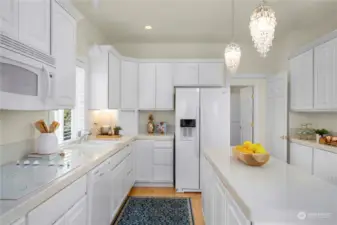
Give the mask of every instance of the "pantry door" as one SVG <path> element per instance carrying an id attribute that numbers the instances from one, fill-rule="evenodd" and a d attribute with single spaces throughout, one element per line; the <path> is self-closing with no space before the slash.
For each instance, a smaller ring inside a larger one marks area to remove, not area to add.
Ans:
<path id="1" fill-rule="evenodd" d="M 288 143 L 287 139 L 288 127 L 288 74 L 289 73 L 285 72 L 268 79 L 267 86 L 267 112 L 266 131 L 267 143 L 266 147 L 269 152 L 275 157 L 287 163 L 288 157 Z"/>
<path id="2" fill-rule="evenodd" d="M 242 142 L 246 141 L 250 141 L 253 142 L 253 127 L 254 125 L 253 120 L 254 116 L 253 112 L 254 112 L 253 98 L 254 90 L 253 92 L 253 87 L 246 87 L 240 89 L 240 118 L 241 136 L 241 140 Z"/>

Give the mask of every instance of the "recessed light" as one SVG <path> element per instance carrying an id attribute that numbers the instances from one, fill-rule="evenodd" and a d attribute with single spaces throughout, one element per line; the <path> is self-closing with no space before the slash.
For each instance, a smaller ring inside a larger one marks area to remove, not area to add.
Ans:
<path id="1" fill-rule="evenodd" d="M 145 28 L 145 30 L 152 30 L 152 26 L 148 25 L 146 25 Z"/>

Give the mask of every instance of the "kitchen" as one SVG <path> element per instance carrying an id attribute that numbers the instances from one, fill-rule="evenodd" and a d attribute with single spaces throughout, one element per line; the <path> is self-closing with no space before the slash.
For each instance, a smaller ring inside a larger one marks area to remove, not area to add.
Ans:
<path id="1" fill-rule="evenodd" d="M 152 215 L 154 208 L 140 208 L 145 214 L 126 214 L 136 201 L 144 201 L 163 206 L 156 214 L 159 221 L 142 221 L 138 224 L 172 224 L 172 218 L 179 219 L 175 224 L 262 224 L 337 224 L 336 177 L 336 151 L 333 140 L 335 115 L 336 47 L 336 2 L 266 2 L 276 13 L 277 22 L 275 39 L 266 57 L 261 57 L 251 40 L 248 25 L 251 14 L 259 5 L 259 1 L 170 1 L 156 2 L 150 1 L 64 0 L 5 0 L 0 3 L 0 57 L 1 61 L 0 80 L 0 224 L 8 225 L 87 224 L 137 224 L 137 220 Z M 269 162 L 260 167 L 249 167 L 231 156 L 231 88 L 249 87 L 253 90 L 249 137 L 241 140 L 261 144 L 271 155 Z M 234 65 L 225 61 L 223 53 L 230 40 L 237 42 L 241 49 L 241 62 Z M 329 134 L 324 134 L 316 140 L 314 129 L 328 129 Z M 183 206 L 174 210 L 169 209 L 172 202 Z M 50 151 L 48 157 L 31 153 Z M 200 19 L 204 23 L 196 25 Z"/>

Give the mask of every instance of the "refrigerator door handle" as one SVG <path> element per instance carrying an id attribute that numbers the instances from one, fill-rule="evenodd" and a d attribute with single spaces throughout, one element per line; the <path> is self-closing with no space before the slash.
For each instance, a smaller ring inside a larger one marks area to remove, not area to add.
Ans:
<path id="1" fill-rule="evenodd" d="M 196 121 L 197 119 L 196 124 L 198 125 L 194 128 L 197 128 L 195 129 L 196 135 L 196 140 L 195 140 L 197 147 L 196 145 L 195 152 L 196 156 L 199 158 L 199 132 L 200 123 L 199 112 L 199 108 L 197 105 L 196 110 Z"/>

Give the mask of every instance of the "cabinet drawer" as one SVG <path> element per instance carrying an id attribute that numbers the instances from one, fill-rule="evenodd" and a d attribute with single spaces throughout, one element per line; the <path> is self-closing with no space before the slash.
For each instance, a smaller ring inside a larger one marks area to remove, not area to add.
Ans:
<path id="1" fill-rule="evenodd" d="M 173 182 L 173 167 L 171 166 L 153 166 L 153 177 L 154 181 L 160 182 L 158 181 L 165 182 Z"/>
<path id="2" fill-rule="evenodd" d="M 173 148 L 173 141 L 155 141 L 154 144 L 154 148 Z"/>
<path id="3" fill-rule="evenodd" d="M 28 214 L 28 225 L 41 225 L 52 224 L 59 218 L 64 214 L 77 202 L 86 194 L 86 188 L 87 180 L 86 176 L 82 177 L 61 191 L 33 210 Z"/>
<path id="4" fill-rule="evenodd" d="M 153 162 L 154 165 L 165 165 L 172 166 L 173 164 L 173 150 L 171 149 L 154 149 Z"/>

